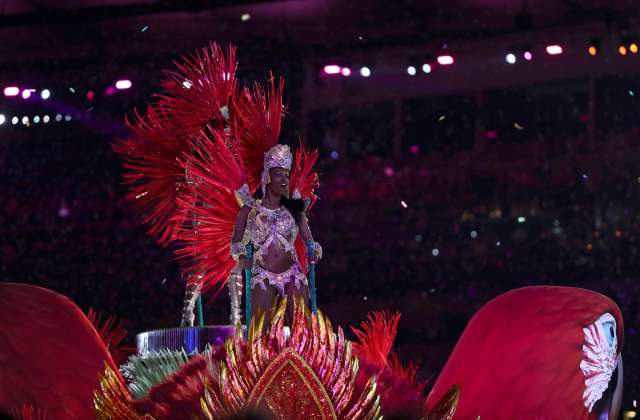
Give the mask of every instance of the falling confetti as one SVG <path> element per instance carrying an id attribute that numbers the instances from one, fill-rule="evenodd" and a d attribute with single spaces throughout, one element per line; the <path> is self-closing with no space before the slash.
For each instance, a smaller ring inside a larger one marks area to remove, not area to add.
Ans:
<path id="1" fill-rule="evenodd" d="M 443 121 L 446 117 L 446 115 L 442 115 L 438 118 L 438 122 L 439 122 Z"/>
<path id="2" fill-rule="evenodd" d="M 524 130 L 524 126 L 521 126 L 519 123 L 515 122 L 513 123 L 513 127 L 517 129 L 518 130 Z"/>
<path id="3" fill-rule="evenodd" d="M 141 30 L 142 33 L 146 31 L 148 28 L 148 26 L 144 26 Z"/>
<path id="4" fill-rule="evenodd" d="M 409 207 L 408 206 L 404 200 L 402 200 L 400 204 L 405 208 Z"/>
<path id="5" fill-rule="evenodd" d="M 76 92 L 74 88 L 73 87 L 69 87 L 69 91 L 72 93 L 75 93 Z"/>
<path id="6" fill-rule="evenodd" d="M 162 283 L 162 284 L 166 284 L 165 283 L 167 279 L 165 278 L 163 278 Z"/>

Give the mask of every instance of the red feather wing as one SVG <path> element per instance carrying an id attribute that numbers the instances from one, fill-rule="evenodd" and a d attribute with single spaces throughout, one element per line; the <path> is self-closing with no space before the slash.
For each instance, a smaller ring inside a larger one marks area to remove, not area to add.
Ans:
<path id="1" fill-rule="evenodd" d="M 145 223 L 149 225 L 149 234 L 158 239 L 161 244 L 165 245 L 175 239 L 183 221 L 174 217 L 179 212 L 177 196 L 185 186 L 185 173 L 180 161 L 189 151 L 189 142 L 178 137 L 154 107 L 149 107 L 146 115 L 143 117 L 136 113 L 133 122 L 125 121 L 133 133 L 130 138 L 116 142 L 113 146 L 114 151 L 122 158 L 125 170 L 124 177 L 125 183 L 129 184 L 130 190 L 127 197 L 142 216 Z"/>
<path id="2" fill-rule="evenodd" d="M 181 232 L 181 237 L 185 242 L 183 247 L 177 251 L 178 258 L 184 263 L 184 271 L 189 274 L 198 273 L 189 280 L 202 284 L 204 290 L 217 289 L 223 285 L 235 263 L 230 254 L 229 247 L 233 230 L 240 206 L 234 194 L 246 181 L 242 164 L 230 149 L 225 132 L 213 131 L 213 141 L 205 141 L 194 143 L 194 153 L 188 164 L 191 181 L 189 188 L 179 199 L 187 201 L 192 200 L 197 204 L 190 206 L 183 206 L 189 213 L 188 217 L 189 221 Z"/>
<path id="3" fill-rule="evenodd" d="M 94 418 L 93 407 L 93 391 L 99 388 L 99 380 L 106 364 L 118 371 L 107 349 L 89 320 L 75 304 L 65 297 L 47 289 L 27 284 L 0 283 L 0 410 L 10 412 L 20 411 L 25 404 L 45 411 L 49 419 L 81 419 Z"/>

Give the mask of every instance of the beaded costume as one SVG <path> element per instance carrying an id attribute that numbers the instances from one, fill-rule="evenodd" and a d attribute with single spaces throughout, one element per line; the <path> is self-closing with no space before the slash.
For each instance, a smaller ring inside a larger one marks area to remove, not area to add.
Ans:
<path id="1" fill-rule="evenodd" d="M 300 265 L 295 247 L 295 242 L 298 236 L 299 228 L 292 214 L 283 206 L 277 209 L 271 209 L 263 206 L 261 200 L 255 200 L 247 195 L 248 188 L 242 187 L 236 194 L 240 201 L 250 208 L 242 243 L 231 243 L 231 256 L 237 260 L 245 253 L 245 244 L 251 243 L 254 250 L 254 263 L 252 268 L 251 289 L 258 285 L 265 291 L 267 287 L 267 283 L 275 287 L 281 296 L 285 296 L 286 285 L 293 282 L 298 289 L 303 285 L 307 286 L 307 278 Z M 270 183 L 269 174 L 269 169 L 277 167 L 289 170 L 292 163 L 292 155 L 288 146 L 279 144 L 272 147 L 265 155 L 264 165 L 261 177 L 261 185 L 263 197 L 266 193 L 266 186 Z M 273 247 L 277 247 L 283 252 L 289 253 L 292 258 L 292 265 L 284 272 L 276 273 L 272 272 L 263 267 L 263 258 Z M 316 254 L 321 257 L 319 244 L 315 243 Z M 293 197 L 300 197 L 299 190 L 294 190 Z"/>

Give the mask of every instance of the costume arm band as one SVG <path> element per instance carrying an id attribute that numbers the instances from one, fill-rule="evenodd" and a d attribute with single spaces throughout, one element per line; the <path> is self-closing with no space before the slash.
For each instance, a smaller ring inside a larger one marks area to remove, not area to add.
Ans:
<path id="1" fill-rule="evenodd" d="M 236 242 L 231 244 L 231 250 L 230 252 L 233 259 L 237 262 L 246 254 L 245 247 L 242 243 L 243 242 Z"/>

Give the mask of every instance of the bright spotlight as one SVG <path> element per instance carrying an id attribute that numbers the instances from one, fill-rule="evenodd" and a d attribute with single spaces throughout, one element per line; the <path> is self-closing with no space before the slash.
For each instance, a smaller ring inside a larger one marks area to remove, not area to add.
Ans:
<path id="1" fill-rule="evenodd" d="M 18 87 L 14 86 L 4 87 L 4 95 L 10 97 L 19 95 L 20 91 L 20 90 Z"/>
<path id="2" fill-rule="evenodd" d="M 634 54 L 637 54 L 638 52 L 638 44 L 634 42 L 629 45 L 629 51 Z"/>
<path id="3" fill-rule="evenodd" d="M 424 63 L 422 66 L 422 70 L 425 74 L 429 74 L 430 73 L 432 69 L 431 70 L 431 65 L 427 64 L 429 63 Z"/>
<path id="4" fill-rule="evenodd" d="M 517 59 L 516 58 L 515 54 L 511 53 L 508 53 L 505 58 L 506 62 L 510 64 L 515 64 Z"/>
<path id="5" fill-rule="evenodd" d="M 598 48 L 594 45 L 590 45 L 592 46 L 589 46 L 588 51 L 589 55 L 594 56 L 596 56 L 598 52 Z"/>
<path id="6" fill-rule="evenodd" d="M 412 76 L 416 75 L 416 71 L 417 72 L 415 67 L 411 65 L 407 67 L 407 73 Z"/>
<path id="7" fill-rule="evenodd" d="M 50 119 L 49 115 L 45 115 L 43 118 L 43 123 L 47 123 L 51 120 Z"/>
<path id="8" fill-rule="evenodd" d="M 33 117 L 33 121 L 36 125 L 37 124 L 40 122 L 40 116 L 37 115 Z"/>
<path id="9" fill-rule="evenodd" d="M 41 97 L 43 100 L 47 100 L 51 95 L 51 94 L 50 90 L 46 89 L 45 89 L 41 91 Z"/>
<path id="10" fill-rule="evenodd" d="M 454 63 L 454 59 L 452 56 L 448 55 L 437 56 L 437 62 L 441 65 L 451 65 Z"/>
<path id="11" fill-rule="evenodd" d="M 368 67 L 364 66 L 365 67 L 361 67 L 360 72 L 361 76 L 365 77 L 369 77 L 371 75 L 371 71 Z"/>
<path id="12" fill-rule="evenodd" d="M 132 83 L 131 81 L 127 79 L 122 79 L 124 80 L 118 80 L 115 85 L 116 89 L 123 90 L 128 89 L 132 87 Z"/>
<path id="13" fill-rule="evenodd" d="M 620 45 L 618 48 L 618 53 L 621 55 L 625 56 L 627 53 L 627 49 L 624 45 Z"/>
<path id="14" fill-rule="evenodd" d="M 524 59 L 527 61 L 531 61 L 533 59 L 533 55 L 532 52 L 527 50 L 523 54 Z"/>
<path id="15" fill-rule="evenodd" d="M 546 46 L 546 52 L 550 55 L 559 55 L 563 53 L 563 48 L 559 45 L 550 45 Z"/>
<path id="16" fill-rule="evenodd" d="M 346 77 L 350 76 L 351 74 L 351 70 L 349 69 L 351 68 L 345 67 L 341 69 L 341 74 Z"/>
<path id="17" fill-rule="evenodd" d="M 62 120 L 62 115 L 60 114 L 56 114 L 55 119 L 58 123 L 59 122 Z"/>
<path id="18" fill-rule="evenodd" d="M 0 125 L 3 125 L 5 123 L 6 119 L 5 115 L 4 114 L 0 114 Z"/>
<path id="19" fill-rule="evenodd" d="M 67 114 L 66 116 L 65 114 L 65 121 L 67 121 L 67 122 L 71 121 L 72 118 L 71 115 Z"/>
<path id="20" fill-rule="evenodd" d="M 323 69 L 326 74 L 330 75 L 337 74 L 341 72 L 341 67 L 337 65 L 325 65 Z"/>
<path id="21" fill-rule="evenodd" d="M 19 118 L 17 116 L 13 116 L 11 121 L 13 125 L 17 125 L 19 121 Z"/>
<path id="22" fill-rule="evenodd" d="M 29 124 L 29 120 L 28 116 L 24 116 L 22 119 L 22 124 L 28 126 Z"/>
<path id="23" fill-rule="evenodd" d="M 32 92 L 36 90 L 33 89 L 24 89 L 22 92 L 22 98 L 26 100 L 26 99 L 30 98 Z"/>
<path id="24" fill-rule="evenodd" d="M 249 13 L 245 13 L 241 15 L 241 20 L 242 22 L 246 22 L 246 21 L 250 20 L 251 16 Z"/>

